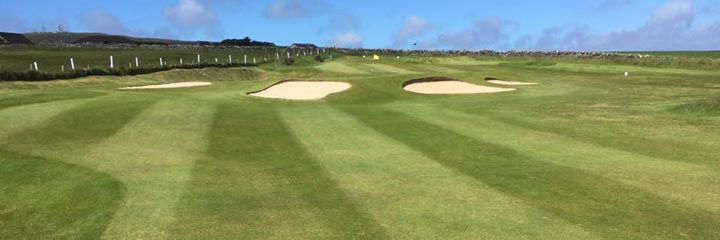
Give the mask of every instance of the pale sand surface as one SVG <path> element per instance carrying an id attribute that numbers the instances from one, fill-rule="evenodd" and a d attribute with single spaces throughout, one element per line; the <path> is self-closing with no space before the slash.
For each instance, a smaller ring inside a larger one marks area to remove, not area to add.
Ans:
<path id="1" fill-rule="evenodd" d="M 441 81 L 425 82 L 413 83 L 406 86 L 403 88 L 407 91 L 424 94 L 464 94 L 487 93 L 491 93 L 513 91 L 517 89 L 509 88 L 503 88 L 491 87 L 483 86 L 465 82 L 449 80 L 447 81 Z"/>
<path id="2" fill-rule="evenodd" d="M 331 94 L 341 92 L 351 88 L 351 84 L 343 82 L 301 81 L 287 81 L 272 86 L 264 90 L 254 93 L 250 93 L 249 95 L 260 97 L 269 98 L 293 100 L 316 100 L 324 98 Z"/>
<path id="3" fill-rule="evenodd" d="M 523 85 L 536 85 L 539 83 L 527 82 L 508 81 L 500 80 L 487 80 L 487 82 L 500 85 L 516 85 L 514 86 Z"/>
<path id="4" fill-rule="evenodd" d="M 190 87 L 205 86 L 213 84 L 209 82 L 179 82 L 177 83 L 164 84 L 154 85 L 140 86 L 132 87 L 128 87 L 120 88 L 120 89 L 125 90 L 129 90 L 148 89 L 158 89 L 179 88 L 185 88 Z"/>

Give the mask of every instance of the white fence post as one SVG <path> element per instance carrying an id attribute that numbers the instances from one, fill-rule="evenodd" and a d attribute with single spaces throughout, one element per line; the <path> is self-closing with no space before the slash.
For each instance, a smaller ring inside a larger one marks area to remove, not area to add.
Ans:
<path id="1" fill-rule="evenodd" d="M 183 65 L 183 58 L 180 58 L 180 65 Z"/>
<path id="2" fill-rule="evenodd" d="M 161 56 L 159 59 L 160 67 L 162 68 L 164 64 L 163 65 L 163 60 Z"/>
<path id="3" fill-rule="evenodd" d="M 247 65 L 247 55 L 244 55 L 244 65 Z"/>
<path id="4" fill-rule="evenodd" d="M 75 69 L 74 59 L 72 58 L 70 58 L 71 69 L 74 71 Z"/>
<path id="5" fill-rule="evenodd" d="M 232 63 L 232 55 L 229 55 L 229 63 L 233 64 Z"/>
<path id="6" fill-rule="evenodd" d="M 114 67 L 114 62 L 113 57 L 114 56 L 110 55 L 110 68 L 113 69 Z"/>
<path id="7" fill-rule="evenodd" d="M 139 68 L 139 61 L 138 57 L 135 57 L 135 67 L 138 68 Z"/>
<path id="8" fill-rule="evenodd" d="M 197 64 L 199 65 L 201 61 L 201 57 L 199 53 L 197 56 Z"/>
<path id="9" fill-rule="evenodd" d="M 253 64 L 256 64 L 256 59 L 257 58 L 253 57 Z"/>
<path id="10" fill-rule="evenodd" d="M 35 71 L 39 71 L 39 70 L 37 62 L 34 62 L 32 66 L 34 66 L 35 70 Z"/>

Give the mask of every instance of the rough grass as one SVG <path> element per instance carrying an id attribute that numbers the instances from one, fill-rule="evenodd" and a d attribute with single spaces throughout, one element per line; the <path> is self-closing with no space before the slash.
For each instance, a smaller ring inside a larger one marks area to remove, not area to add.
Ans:
<path id="1" fill-rule="evenodd" d="M 265 65 L 259 68 L 180 70 L 124 78 L 96 77 L 64 82 L 30 83 L 0 83 L 0 228 L 1 239 L 86 239 L 109 238 L 159 239 L 647 239 L 720 239 L 720 165 L 720 130 L 717 116 L 718 72 L 706 71 L 561 61 L 553 65 L 507 60 L 510 64 L 464 58 L 421 58 L 383 59 L 383 64 L 396 69 L 369 74 L 367 61 L 359 57 L 345 57 L 329 63 L 301 62 L 293 66 Z M 542 83 L 537 86 L 522 86 L 516 92 L 498 94 L 428 96 L 404 92 L 400 87 L 407 79 L 439 75 L 481 83 L 486 76 Z M 280 80 L 295 79 L 346 81 L 354 84 L 352 89 L 317 102 L 297 102 L 252 98 L 244 94 Z M 130 92 L 115 90 L 119 86 L 186 81 L 213 81 L 210 87 Z M 628 69 L 638 72 L 628 79 L 615 72 Z M 411 75 L 399 74 L 399 69 L 419 73 Z"/>
<path id="2" fill-rule="evenodd" d="M 685 104 L 676 107 L 672 109 L 672 111 L 681 115 L 693 115 L 701 117 L 715 117 L 720 116 L 720 97 L 712 97 L 707 99 L 698 100 Z"/>

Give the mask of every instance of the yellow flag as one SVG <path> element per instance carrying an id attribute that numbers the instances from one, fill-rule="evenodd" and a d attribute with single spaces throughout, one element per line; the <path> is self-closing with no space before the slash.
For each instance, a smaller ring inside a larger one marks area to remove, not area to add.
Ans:
<path id="1" fill-rule="evenodd" d="M 380 56 L 379 56 L 375 54 L 373 56 L 373 60 L 380 60 Z"/>

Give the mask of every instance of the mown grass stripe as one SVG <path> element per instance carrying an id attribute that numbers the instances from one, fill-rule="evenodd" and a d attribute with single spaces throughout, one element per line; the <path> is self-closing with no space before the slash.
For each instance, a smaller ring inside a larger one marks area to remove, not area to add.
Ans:
<path id="1" fill-rule="evenodd" d="M 97 164 L 103 160 L 86 161 L 82 158 L 92 147 L 113 135 L 129 122 L 139 113 L 154 102 L 155 98 L 142 95 L 122 95 L 90 101 L 71 109 L 58 114 L 35 126 L 13 134 L 4 139 L 0 144 L 0 148 L 13 152 L 21 156 L 15 159 L 21 161 L 36 158 L 49 159 L 45 162 L 37 161 L 40 166 L 27 165 L 23 168 L 42 167 L 54 161 L 71 163 L 96 170 Z M 54 234 L 68 232 L 68 238 L 74 238 L 78 236 L 93 236 L 87 238 L 98 238 L 100 233 L 106 228 L 111 216 L 118 207 L 109 207 L 107 199 L 82 195 L 77 192 L 92 194 L 102 194 L 119 203 L 123 200 L 125 187 L 120 181 L 114 179 L 95 182 L 84 182 L 85 186 L 81 185 L 75 186 L 73 190 L 58 192 L 56 198 L 42 198 L 38 205 L 49 205 L 64 206 L 70 209 L 76 204 L 82 204 L 87 205 L 86 214 L 66 214 L 60 221 L 71 223 L 78 222 L 60 232 L 48 231 L 43 233 L 38 238 L 52 238 Z M 70 188 L 75 185 L 77 176 L 67 178 L 61 177 L 53 179 L 58 185 Z M 56 223 L 42 221 L 38 227 L 54 228 Z M 17 211 L 32 211 L 32 206 L 22 206 Z M 18 232 L 15 238 L 25 238 L 27 234 L 23 232 Z M 31 218 L 26 218 L 28 226 L 34 224 Z M 98 172 L 93 174 L 108 176 L 107 174 Z M 92 174 L 86 172 L 78 174 L 85 175 Z M 33 229 L 24 229 L 24 231 L 33 231 Z M 109 217 L 100 219 L 98 216 Z M 27 199 L 17 199 L 22 202 Z"/>
<path id="2" fill-rule="evenodd" d="M 97 144 L 108 137 L 113 135 L 143 110 L 155 102 L 157 98 L 148 98 L 141 95 L 120 95 L 88 102 L 50 118 L 37 126 L 18 133 L 7 138 L 6 142 L 10 145 L 22 148 L 29 152 L 38 152 L 33 146 L 46 146 L 43 152 L 54 150 L 59 151 L 70 151 L 81 150 L 93 144 Z"/>
<path id="3" fill-rule="evenodd" d="M 69 100 L 57 101 L 23 105 L 0 110 L 0 119 L 2 119 L 2 124 L 0 124 L 0 141 L 1 143 L 3 138 L 11 136 L 42 123 L 55 116 L 71 109 L 77 107 L 87 101 L 86 99 L 80 99 L 78 100 Z"/>
<path id="4" fill-rule="evenodd" d="M 532 155 L 536 158 L 556 164 L 590 171 L 596 174 L 637 187 L 642 188 L 657 195 L 678 200 L 716 212 L 720 212 L 720 203 L 716 200 L 720 192 L 720 173 L 710 168 L 689 163 L 651 157 L 595 144 L 591 142 L 581 142 L 573 138 L 554 133 L 535 130 L 506 121 L 499 121 L 481 114 L 470 114 L 446 108 L 427 107 L 422 110 L 414 109 L 392 108 L 419 119 L 482 141 L 486 141 L 512 148 L 525 155 Z M 564 146 L 559 149 L 555 146 Z"/>
<path id="5" fill-rule="evenodd" d="M 50 92 L 38 93 L 24 94 L 12 95 L 4 97 L 0 97 L 0 110 L 8 108 L 26 105 L 58 101 L 65 100 L 78 99 L 93 98 L 105 95 L 105 94 L 100 92 L 84 91 L 65 91 L 61 92 Z"/>
<path id="6" fill-rule="evenodd" d="M 205 138 L 211 123 L 214 108 L 212 104 L 190 101 L 179 98 L 166 99 L 162 100 L 144 110 L 115 134 L 92 148 L 90 152 L 75 160 L 85 165 L 95 165 L 95 168 L 112 175 L 124 182 L 127 188 L 126 199 L 103 235 L 103 239 L 168 239 L 168 225 L 174 223 L 174 211 L 190 177 L 194 159 L 205 152 L 207 142 Z"/>
<path id="7" fill-rule="evenodd" d="M 473 139 L 422 121 L 398 112 L 373 108 L 345 107 L 341 108 L 373 128 L 422 152 L 442 164 L 480 180 L 502 192 L 542 208 L 556 216 L 580 225 L 585 229 L 606 238 L 645 239 L 717 239 L 720 235 L 720 218 L 714 213 L 693 208 L 676 203 L 646 192 L 591 173 L 538 160 L 520 154 L 509 148 L 494 144 Z"/>
<path id="8" fill-rule="evenodd" d="M 297 137 L 338 184 L 356 202 L 361 203 L 380 225 L 389 226 L 387 233 L 393 239 L 597 239 L 578 226 L 558 218 L 550 219 L 544 218 L 548 213 L 539 208 L 530 206 L 521 201 L 508 196 L 472 178 L 436 162 L 417 151 L 368 127 L 351 116 L 326 105 L 294 105 L 280 111 L 283 119 Z"/>
<path id="9" fill-rule="evenodd" d="M 198 160 L 193 170 L 192 182 L 179 210 L 175 230 L 176 238 L 189 239 L 241 239 L 254 238 L 303 239 L 333 238 L 338 239 L 356 238 L 367 239 L 385 239 L 384 229 L 377 224 L 351 201 L 292 135 L 270 104 L 227 102 L 218 107 L 209 136 L 210 147 L 205 157 Z"/>
<path id="10" fill-rule="evenodd" d="M 79 166 L 7 151 L 0 149 L 0 199 L 0 239 L 96 239 L 100 237 L 122 202 L 125 189 L 122 183 L 116 179 L 106 174 Z"/>

